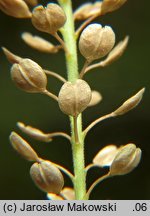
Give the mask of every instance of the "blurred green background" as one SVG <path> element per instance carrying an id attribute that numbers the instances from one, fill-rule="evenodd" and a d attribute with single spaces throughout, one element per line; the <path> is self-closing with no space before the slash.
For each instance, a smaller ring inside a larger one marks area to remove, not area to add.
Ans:
<path id="1" fill-rule="evenodd" d="M 116 33 L 116 41 L 122 40 L 126 34 L 130 36 L 129 46 L 121 59 L 105 69 L 98 69 L 94 70 L 85 77 L 92 89 L 100 91 L 103 96 L 103 101 L 98 105 L 92 108 L 89 108 L 83 113 L 84 127 L 101 115 L 106 114 L 112 111 L 128 98 L 145 86 L 146 90 L 144 97 L 140 105 L 134 110 L 124 116 L 103 122 L 91 130 L 86 139 L 85 153 L 86 155 L 86 164 L 90 163 L 92 159 L 99 149 L 108 144 L 113 143 L 119 145 L 130 143 L 132 142 L 142 149 L 142 160 L 139 166 L 130 174 L 123 176 L 117 177 L 107 180 L 96 187 L 92 194 L 91 199 L 150 199 L 150 134 L 149 130 L 150 118 L 149 85 L 150 87 L 150 57 L 149 53 L 150 37 L 150 12 L 149 14 L 150 1 L 146 0 L 141 1 L 137 0 L 129 0 L 121 9 L 96 20 L 104 25 L 111 25 Z M 0 153 L 0 199 L 45 199 L 46 195 L 35 187 L 29 175 L 29 171 L 31 164 L 22 159 L 12 148 L 8 139 L 10 132 L 14 130 L 20 133 L 25 139 L 29 141 L 39 154 L 43 158 L 59 163 L 72 171 L 72 162 L 70 144 L 62 138 L 56 138 L 50 143 L 42 143 L 33 140 L 21 133 L 16 126 L 16 122 L 20 121 L 38 128 L 46 132 L 63 131 L 70 132 L 68 117 L 61 113 L 56 103 L 47 97 L 39 94 L 29 94 L 17 89 L 11 80 L 9 71 L 11 66 L 7 61 L 0 49 Z M 66 76 L 65 62 L 63 53 L 52 55 L 37 52 L 26 45 L 21 39 L 21 32 L 28 31 L 37 34 L 55 43 L 57 43 L 52 37 L 44 33 L 38 32 L 31 24 L 30 20 L 21 20 L 10 17 L 0 12 L 0 46 L 4 46 L 16 54 L 21 56 L 30 58 L 38 63 L 46 69 L 53 70 L 62 75 Z M 57 80 L 49 77 L 49 84 L 48 89 L 57 94 L 62 85 Z M 94 169 L 89 172 L 88 179 L 88 185 L 99 176 L 107 171 L 99 169 Z M 85 3 L 86 1 L 73 1 L 74 10 L 81 3 Z M 83 57 L 79 53 L 79 65 L 81 69 L 84 60 Z M 66 185 L 71 185 L 70 181 L 66 180 Z M 49 1 L 43 1 L 45 5 Z"/>

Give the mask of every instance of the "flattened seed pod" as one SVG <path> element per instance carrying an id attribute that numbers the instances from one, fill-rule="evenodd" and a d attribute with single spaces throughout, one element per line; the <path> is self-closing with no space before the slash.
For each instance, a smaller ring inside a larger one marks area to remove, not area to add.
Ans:
<path id="1" fill-rule="evenodd" d="M 48 193 L 52 193 L 59 194 L 62 189 L 64 184 L 64 180 L 62 175 L 58 168 L 50 162 L 44 160 L 39 163 L 35 163 L 31 166 L 30 173 L 32 179 L 37 186 L 42 190 Z"/>
<path id="2" fill-rule="evenodd" d="M 16 133 L 14 132 L 12 132 L 10 136 L 10 140 L 13 148 L 23 157 L 27 160 L 30 161 L 38 161 L 38 156 L 37 154 L 29 144 L 30 143 L 28 143 L 20 136 Z"/>
<path id="3" fill-rule="evenodd" d="M 36 29 L 37 28 L 40 31 L 49 33 L 53 34 L 55 33 L 65 24 L 66 20 L 66 16 L 64 12 L 60 6 L 56 4 L 52 3 L 49 3 L 45 8 L 42 6 L 38 6 L 33 10 L 32 17 L 32 23 Z"/>
<path id="4" fill-rule="evenodd" d="M 90 24 L 84 29 L 80 37 L 79 44 L 79 48 L 82 55 L 90 62 L 92 61 L 103 57 L 109 53 L 113 47 L 115 43 L 115 35 L 111 27 L 107 26 L 103 27 L 99 24 Z"/>
<path id="5" fill-rule="evenodd" d="M 66 82 L 62 87 L 60 90 L 58 98 L 58 101 L 61 111 L 68 115 L 76 116 L 84 110 L 86 109 L 91 100 L 91 90 L 89 86 L 85 81 L 79 79 L 73 84 L 70 82 Z"/>
<path id="6" fill-rule="evenodd" d="M 141 153 L 142 153 L 140 148 L 136 148 L 135 144 L 128 144 L 124 146 L 118 152 L 113 161 L 110 168 L 110 175 L 124 175 L 130 173 L 133 169 L 137 167 L 141 159 Z"/>
<path id="7" fill-rule="evenodd" d="M 18 87 L 23 90 L 27 92 L 33 93 L 42 92 L 46 89 L 47 82 L 47 78 L 45 73 L 41 67 L 35 62 L 29 59 L 23 59 L 17 64 L 18 63 L 14 64 L 13 65 L 11 69 L 11 75 L 12 79 L 16 85 Z"/>

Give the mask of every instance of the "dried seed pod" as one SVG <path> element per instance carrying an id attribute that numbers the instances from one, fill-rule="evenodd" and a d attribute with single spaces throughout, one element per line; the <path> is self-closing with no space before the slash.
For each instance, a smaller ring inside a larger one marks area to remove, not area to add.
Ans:
<path id="1" fill-rule="evenodd" d="M 114 11 L 120 8 L 127 0 L 103 0 L 101 7 L 101 14 L 106 14 L 106 13 Z"/>
<path id="2" fill-rule="evenodd" d="M 2 47 L 2 49 L 8 61 L 13 64 L 15 63 L 19 63 L 23 58 L 20 57 L 14 54 L 4 47 Z"/>
<path id="3" fill-rule="evenodd" d="M 24 0 L 26 3 L 32 6 L 36 6 L 38 4 L 38 0 Z"/>
<path id="4" fill-rule="evenodd" d="M 90 11 L 92 7 L 92 3 L 86 3 L 82 4 L 80 7 L 79 5 L 79 9 L 78 7 L 74 12 L 74 18 L 78 20 L 83 20 L 88 18 L 87 14 L 89 11 L 89 9 Z"/>
<path id="5" fill-rule="evenodd" d="M 114 112 L 115 115 L 122 115 L 128 112 L 134 108 L 139 104 L 142 99 L 145 89 L 146 88 L 142 88 L 140 91 L 126 101 L 116 110 Z"/>
<path id="6" fill-rule="evenodd" d="M 76 116 L 84 110 L 86 109 L 91 99 L 91 90 L 88 84 L 84 80 L 78 79 L 74 84 L 70 82 L 66 82 L 62 87 L 60 90 L 58 98 L 58 101 L 60 108 L 65 114 L 73 116 Z"/>
<path id="7" fill-rule="evenodd" d="M 106 59 L 100 63 L 102 67 L 103 66 L 104 67 L 109 65 L 120 58 L 123 54 L 126 49 L 126 48 L 128 44 L 129 38 L 127 35 L 124 40 L 119 42 L 112 50 L 108 55 Z"/>
<path id="8" fill-rule="evenodd" d="M 53 193 L 48 193 L 47 196 L 48 199 L 51 200 L 64 200 L 62 197 Z"/>
<path id="9" fill-rule="evenodd" d="M 22 38 L 26 44 L 27 44 L 31 47 L 39 51 L 49 53 L 56 53 L 58 50 L 58 48 L 51 43 L 44 39 L 38 36 L 34 36 L 31 34 L 27 32 L 25 32 L 22 34 Z"/>
<path id="10" fill-rule="evenodd" d="M 23 90 L 27 92 L 34 93 L 41 92 L 41 93 L 45 91 L 47 83 L 47 78 L 44 71 L 43 70 L 37 63 L 29 59 L 22 59 L 18 64 L 14 64 L 11 69 L 11 75 L 12 79 L 16 85 L 18 87 Z"/>
<path id="11" fill-rule="evenodd" d="M 58 168 L 50 162 L 44 160 L 39 163 L 34 163 L 31 168 L 30 170 L 30 174 L 32 179 L 37 186 L 42 190 L 48 193 L 50 193 L 59 194 L 62 189 L 62 188 L 64 184 L 64 180 L 62 175 Z"/>
<path id="12" fill-rule="evenodd" d="M 101 102 L 102 98 L 102 96 L 98 91 L 92 90 L 92 95 L 90 103 L 89 102 L 88 107 L 94 106 Z"/>
<path id="13" fill-rule="evenodd" d="M 74 19 L 79 20 L 84 20 L 89 18 L 90 17 L 100 13 L 101 9 L 101 6 L 102 2 L 94 2 L 96 3 L 91 4 L 93 3 L 86 3 L 82 5 L 78 8 L 77 9 L 76 11 L 75 9 L 74 15 Z"/>
<path id="14" fill-rule="evenodd" d="M 119 150 L 119 151 L 115 157 L 110 168 L 110 175 L 122 175 L 126 174 L 130 172 L 135 168 L 137 167 L 141 159 L 141 153 L 142 153 L 140 148 L 136 148 L 135 144 L 127 144 Z"/>
<path id="15" fill-rule="evenodd" d="M 48 142 L 52 141 L 52 138 L 46 134 L 44 134 L 41 130 L 34 128 L 30 126 L 24 126 L 26 125 L 20 122 L 18 122 L 17 125 L 21 131 L 25 133 L 31 137 L 37 140 L 41 141 Z"/>
<path id="16" fill-rule="evenodd" d="M 117 146 L 113 145 L 109 145 L 105 147 L 99 151 L 96 155 L 93 160 L 93 164 L 97 165 L 101 167 L 107 167 L 107 166 L 109 167 L 112 163 L 115 157 L 118 152 L 118 150 Z"/>
<path id="17" fill-rule="evenodd" d="M 6 0 L 1 0 L 0 3 L 0 10 L 1 10 L 6 14 L 10 16 L 12 16 L 18 18 L 31 18 L 31 13 L 26 3 L 22 0 L 12 0 L 14 1 Z"/>
<path id="18" fill-rule="evenodd" d="M 52 34 L 54 34 L 65 24 L 66 20 L 66 16 L 64 12 L 60 6 L 56 4 L 52 3 L 49 3 L 45 9 L 43 6 L 38 6 L 33 10 L 32 17 L 32 23 L 36 29 L 37 28 L 39 31 L 46 32 Z"/>
<path id="19" fill-rule="evenodd" d="M 72 189 L 74 188 L 66 187 L 62 189 L 64 190 L 61 191 L 61 195 L 67 200 L 75 200 L 75 191 Z"/>
<path id="20" fill-rule="evenodd" d="M 38 156 L 31 146 L 21 137 L 16 133 L 14 132 L 12 132 L 10 136 L 10 141 L 14 149 L 23 157 L 27 160 L 30 161 L 36 161 L 40 160 L 38 158 Z"/>
<path id="21" fill-rule="evenodd" d="M 84 29 L 80 37 L 79 44 L 79 48 L 82 55 L 90 62 L 92 61 L 103 57 L 109 53 L 113 47 L 115 43 L 115 35 L 111 27 L 107 26 L 103 27 L 99 24 L 90 24 Z"/>

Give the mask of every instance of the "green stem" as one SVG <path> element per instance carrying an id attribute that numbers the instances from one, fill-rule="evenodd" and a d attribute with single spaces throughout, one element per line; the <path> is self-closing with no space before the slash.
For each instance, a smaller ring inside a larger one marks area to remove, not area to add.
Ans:
<path id="1" fill-rule="evenodd" d="M 82 130 L 82 117 L 80 114 L 77 119 L 71 117 L 70 118 L 71 125 L 72 143 L 73 164 L 74 168 L 74 177 L 75 175 L 74 182 L 75 198 L 78 200 L 82 200 L 87 198 L 85 197 L 86 193 L 86 177 L 84 159 L 84 142 Z M 75 31 L 74 27 L 74 23 L 71 0 L 58 0 L 59 3 L 65 12 L 67 17 L 67 19 L 66 23 L 64 27 L 61 31 L 62 34 L 68 51 L 66 54 L 66 61 L 67 67 L 68 81 L 69 81 L 73 83 L 78 79 L 79 75 L 78 71 L 77 50 Z M 78 141 L 77 143 L 75 138 L 77 134 L 76 133 L 76 129 L 77 129 L 78 135 Z M 77 127 L 75 130 L 75 127 L 74 127 L 77 123 Z M 73 122 L 76 121 L 77 120 L 77 122 Z"/>

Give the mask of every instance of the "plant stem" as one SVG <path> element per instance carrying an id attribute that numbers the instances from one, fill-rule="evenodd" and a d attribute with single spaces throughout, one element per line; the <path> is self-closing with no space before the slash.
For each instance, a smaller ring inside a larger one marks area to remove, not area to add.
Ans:
<path id="1" fill-rule="evenodd" d="M 74 184 L 75 196 L 76 200 L 82 200 L 87 198 L 85 197 L 86 191 L 86 177 L 84 161 L 84 145 L 82 129 L 82 118 L 80 114 L 76 120 L 72 117 L 70 117 L 71 126 L 72 142 L 72 153 L 73 157 L 74 175 L 75 176 L 74 180 Z M 76 39 L 74 27 L 74 23 L 71 0 L 58 0 L 59 3 L 62 7 L 67 16 L 67 20 L 65 25 L 61 32 L 63 36 L 68 52 L 67 54 L 66 52 L 66 61 L 67 67 L 68 81 L 69 81 L 73 83 L 79 78 L 78 69 L 77 52 Z M 78 133 L 78 139 L 79 141 L 77 143 L 75 137 L 77 136 L 75 126 L 76 125 Z M 73 122 L 76 121 L 77 119 L 77 122 Z"/>

